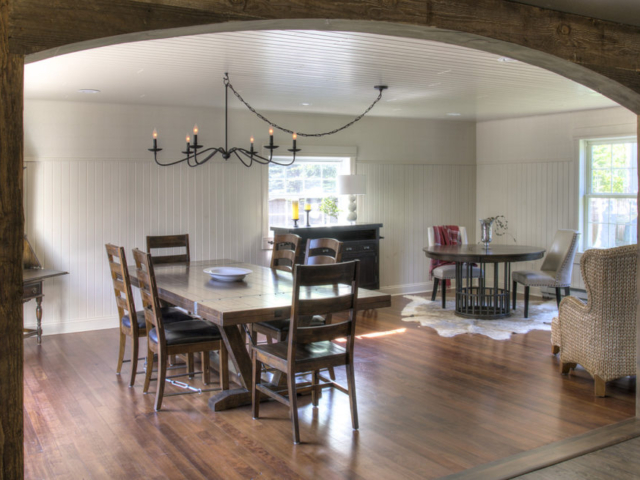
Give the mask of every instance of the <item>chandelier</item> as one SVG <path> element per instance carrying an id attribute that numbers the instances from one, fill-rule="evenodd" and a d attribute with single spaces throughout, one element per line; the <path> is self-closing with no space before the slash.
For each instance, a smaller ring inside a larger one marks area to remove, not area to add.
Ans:
<path id="1" fill-rule="evenodd" d="M 282 127 L 272 122 L 249 105 L 235 89 L 230 82 L 228 73 L 225 73 L 223 80 L 225 88 L 225 142 L 224 147 L 206 147 L 198 144 L 198 128 L 195 124 L 193 131 L 193 141 L 189 135 L 186 136 L 186 150 L 182 152 L 184 158 L 166 163 L 159 162 L 157 156 L 162 149 L 158 147 L 158 134 L 156 130 L 153 131 L 153 148 L 147 149 L 153 153 L 155 163 L 160 166 L 170 166 L 185 162 L 191 167 L 202 165 L 219 153 L 225 161 L 234 156 L 246 167 L 250 167 L 255 162 L 259 164 L 274 164 L 284 166 L 292 165 L 295 161 L 297 152 L 301 151 L 296 145 L 297 137 L 320 137 L 335 134 L 349 127 L 364 117 L 382 98 L 382 92 L 389 87 L 384 85 L 374 86 L 379 92 L 378 96 L 370 106 L 361 114 L 345 125 L 331 131 L 320 133 L 299 133 Z M 234 147 L 228 149 L 228 92 L 230 88 L 236 97 L 253 113 L 260 119 L 269 124 L 269 144 L 263 147 L 269 151 L 268 157 L 259 154 L 254 148 L 254 138 L 250 137 L 250 148 Z M 274 128 L 292 135 L 292 147 L 286 151 L 293 153 L 290 162 L 277 161 L 273 159 L 274 150 L 278 149 L 279 145 L 274 145 Z"/>

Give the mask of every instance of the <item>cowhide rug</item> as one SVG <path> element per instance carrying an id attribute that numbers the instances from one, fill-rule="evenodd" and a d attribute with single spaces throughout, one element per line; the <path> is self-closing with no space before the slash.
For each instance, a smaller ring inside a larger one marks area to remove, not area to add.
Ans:
<path id="1" fill-rule="evenodd" d="M 408 295 L 404 297 L 412 301 L 401 312 L 402 320 L 408 322 L 418 322 L 423 326 L 435 329 L 441 337 L 450 337 L 467 333 L 479 334 L 484 335 L 496 340 L 508 340 L 512 334 L 523 334 L 533 330 L 551 330 L 551 320 L 558 315 L 558 309 L 555 301 L 540 302 L 530 301 L 529 308 L 529 318 L 525 319 L 523 315 L 524 306 L 522 301 L 518 302 L 517 308 L 509 318 L 494 320 L 470 319 L 459 317 L 454 314 L 454 301 L 447 301 L 446 309 L 442 309 L 441 300 L 431 301 L 424 297 Z"/>

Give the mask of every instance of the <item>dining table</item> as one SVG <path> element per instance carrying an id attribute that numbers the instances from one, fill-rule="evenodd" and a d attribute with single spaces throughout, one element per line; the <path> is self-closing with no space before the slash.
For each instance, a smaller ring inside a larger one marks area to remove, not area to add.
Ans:
<path id="1" fill-rule="evenodd" d="M 290 318 L 292 305 L 293 277 L 291 273 L 262 266 L 228 259 L 215 259 L 154 266 L 158 295 L 161 300 L 189 311 L 217 325 L 240 384 L 240 388 L 223 390 L 210 398 L 209 406 L 214 412 L 251 404 L 252 362 L 244 328 L 251 323 L 285 319 Z M 359 288 L 357 310 L 366 310 L 391 306 L 390 294 Z M 251 270 L 241 281 L 219 281 L 204 271 L 221 266 Z M 348 285 L 305 287 L 300 292 L 301 298 L 325 298 L 342 294 Z M 138 286 L 135 266 L 129 268 L 132 285 Z"/>
<path id="2" fill-rule="evenodd" d="M 455 315 L 465 318 L 474 318 L 488 320 L 509 317 L 511 313 L 510 289 L 511 263 L 516 262 L 537 260 L 544 256 L 545 249 L 533 246 L 513 245 L 459 244 L 455 245 L 433 245 L 422 249 L 428 258 L 446 262 L 455 263 Z M 480 277 L 474 286 L 472 275 L 472 269 L 475 264 L 480 267 Z M 493 285 L 488 285 L 487 276 L 488 265 L 493 265 Z M 503 284 L 501 288 L 499 281 L 501 263 L 503 270 Z"/>

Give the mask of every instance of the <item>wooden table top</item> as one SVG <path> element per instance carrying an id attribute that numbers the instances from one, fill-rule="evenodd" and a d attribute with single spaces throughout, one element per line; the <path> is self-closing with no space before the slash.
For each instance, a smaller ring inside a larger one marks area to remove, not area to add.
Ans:
<path id="1" fill-rule="evenodd" d="M 45 279 L 68 274 L 68 272 L 59 271 L 50 269 L 23 269 L 23 285 L 39 282 Z"/>
<path id="2" fill-rule="evenodd" d="M 445 261 L 460 262 L 488 263 L 511 262 L 536 260 L 544 257 L 545 249 L 538 247 L 514 245 L 491 245 L 487 250 L 484 245 L 474 244 L 466 245 L 438 245 L 422 248 L 427 257 Z"/>
<path id="3" fill-rule="evenodd" d="M 266 267 L 226 259 L 195 261 L 187 265 L 162 265 L 154 268 L 160 298 L 173 304 L 180 306 L 222 326 L 272 320 L 290 317 L 293 286 L 292 274 Z M 214 280 L 202 270 L 215 266 L 231 266 L 253 270 L 240 282 L 221 282 Z M 390 306 L 391 300 L 390 295 L 365 289 L 359 289 L 359 310 Z M 300 292 L 306 297 L 324 297 L 336 295 L 338 291 L 332 287 L 313 287 Z M 135 267 L 130 267 L 131 283 L 137 286 Z M 344 286 L 344 292 L 348 291 L 348 287 Z"/>

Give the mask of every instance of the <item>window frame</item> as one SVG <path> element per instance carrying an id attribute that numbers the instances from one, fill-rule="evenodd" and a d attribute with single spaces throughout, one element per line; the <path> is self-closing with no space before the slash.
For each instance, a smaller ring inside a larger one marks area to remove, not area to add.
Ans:
<path id="1" fill-rule="evenodd" d="M 588 238 L 587 231 L 589 223 L 588 215 L 589 213 L 588 204 L 590 200 L 594 198 L 617 199 L 637 199 L 639 194 L 624 194 L 611 192 L 605 193 L 592 193 L 592 146 L 597 145 L 610 145 L 632 143 L 636 143 L 636 157 L 638 154 L 638 144 L 636 135 L 619 135 L 621 136 L 582 139 L 580 143 L 581 156 L 580 169 L 580 184 L 581 182 L 579 207 L 580 213 L 580 230 L 582 237 L 580 244 L 579 252 L 583 252 L 590 248 L 597 248 L 588 246 Z"/>

